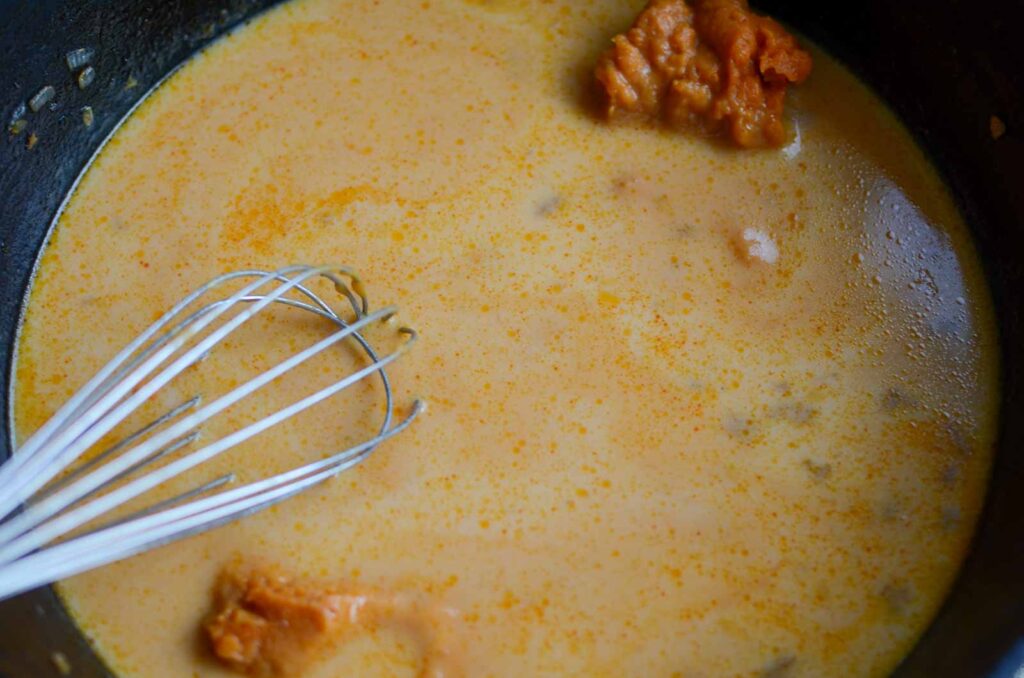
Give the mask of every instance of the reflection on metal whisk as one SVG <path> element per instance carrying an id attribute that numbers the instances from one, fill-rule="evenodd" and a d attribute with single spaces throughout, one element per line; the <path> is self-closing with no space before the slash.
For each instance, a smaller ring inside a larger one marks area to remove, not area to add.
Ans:
<path id="1" fill-rule="evenodd" d="M 394 352 L 380 356 L 363 334 L 368 325 L 390 318 L 397 310 L 391 306 L 371 313 L 358 277 L 345 267 L 290 266 L 274 272 L 244 270 L 219 276 L 183 299 L 118 354 L 0 467 L 0 599 L 88 570 L 242 517 L 289 497 L 361 462 L 383 441 L 405 429 L 424 407 L 417 399 L 405 419 L 394 421 L 394 395 L 384 368 L 410 346 L 417 334 L 406 327 L 398 330 L 406 339 Z M 123 504 L 376 373 L 382 387 L 385 410 L 377 435 L 348 449 L 284 473 L 211 494 L 234 479 L 232 473 L 94 528 L 90 523 Z M 65 470 L 186 368 L 205 358 L 214 347 L 259 312 L 273 304 L 284 305 L 317 315 L 336 326 L 328 336 L 204 406 L 197 397 L 180 405 L 64 474 Z M 358 348 L 366 357 L 366 366 L 274 413 L 198 449 L 184 450 L 197 441 L 199 425 L 321 352 L 342 342 Z M 327 279 L 348 301 L 353 317 L 345 319 L 308 287 L 315 279 Z M 229 295 L 213 296 L 230 284 L 238 288 Z"/>

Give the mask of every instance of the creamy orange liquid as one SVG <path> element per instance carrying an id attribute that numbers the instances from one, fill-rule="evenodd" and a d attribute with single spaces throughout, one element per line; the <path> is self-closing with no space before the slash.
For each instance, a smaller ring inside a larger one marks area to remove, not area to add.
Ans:
<path id="1" fill-rule="evenodd" d="M 84 630 L 117 674 L 151 678 L 226 675 L 207 654 L 198 631 L 217 571 L 237 560 L 274 563 L 297 576 L 414 594 L 454 612 L 462 670 L 470 676 L 878 676 L 892 669 L 924 629 L 956 573 L 983 497 L 996 411 L 994 330 L 986 290 L 964 225 L 939 180 L 903 129 L 852 76 L 819 52 L 813 76 L 791 99 L 793 143 L 778 152 L 739 152 L 679 134 L 604 125 L 587 114 L 582 94 L 594 57 L 640 8 L 636 1 L 353 2 L 295 0 L 216 44 L 161 86 L 113 138 L 78 187 L 42 259 L 20 344 L 16 421 L 24 437 L 101 364 L 172 302 L 213 275 L 236 268 L 339 261 L 362 272 L 374 302 L 395 302 L 423 339 L 391 372 L 401 395 L 424 395 L 430 409 L 409 431 L 339 478 L 258 516 L 64 582 L 60 590 Z M 343 638 L 309 675 L 417 675 L 421 649 L 400 629 L 381 629 Z M 340 446 L 334 419 L 313 417 L 304 427 L 275 430 L 208 469 L 237 468 L 252 477 Z M 773 264 L 752 256 L 742 231 L 752 227 L 769 236 L 779 255 Z M 237 378 L 229 361 L 196 382 L 214 389 Z"/>

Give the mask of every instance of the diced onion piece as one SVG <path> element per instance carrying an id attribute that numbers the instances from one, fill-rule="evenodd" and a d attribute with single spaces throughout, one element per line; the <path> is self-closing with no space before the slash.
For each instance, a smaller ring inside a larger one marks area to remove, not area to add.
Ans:
<path id="1" fill-rule="evenodd" d="M 73 72 L 90 63 L 94 55 L 94 50 L 90 48 L 78 48 L 68 52 L 65 57 L 68 69 Z"/>
<path id="2" fill-rule="evenodd" d="M 46 85 L 29 100 L 29 108 L 34 112 L 38 112 L 55 98 L 56 92 L 52 86 Z"/>
<path id="3" fill-rule="evenodd" d="M 10 123 L 12 125 L 20 119 L 23 118 L 27 111 L 25 103 L 19 103 L 13 112 L 10 118 Z"/>
<path id="4" fill-rule="evenodd" d="M 753 261 L 760 261 L 769 264 L 773 264 L 777 262 L 779 257 L 779 251 L 777 246 L 770 236 L 765 232 L 761 230 L 753 228 L 747 228 L 742 233 L 742 237 L 746 250 L 746 254 L 749 259 Z"/>
<path id="5" fill-rule="evenodd" d="M 96 75 L 95 69 L 91 66 L 87 66 L 78 74 L 77 81 L 78 87 L 83 90 L 90 86 L 94 82 Z"/>

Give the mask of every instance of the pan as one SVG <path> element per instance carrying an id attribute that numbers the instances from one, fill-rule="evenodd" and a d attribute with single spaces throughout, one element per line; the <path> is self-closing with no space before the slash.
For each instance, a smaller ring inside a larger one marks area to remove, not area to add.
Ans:
<path id="1" fill-rule="evenodd" d="M 894 675 L 905 677 L 1017 676 L 1024 665 L 1024 321 L 1020 312 L 1024 288 L 1024 54 L 1021 44 L 1024 4 L 1021 0 L 872 0 L 844 3 L 794 1 L 754 3 L 759 10 L 777 16 L 836 55 L 878 92 L 916 136 L 946 181 L 974 235 L 997 310 L 1002 356 L 1001 426 L 987 501 L 968 557 L 949 596 L 931 626 Z M 13 347 L 34 264 L 55 218 L 84 168 L 104 141 L 142 98 L 195 52 L 276 2 L 269 0 L 0 0 L 0 349 L 0 460 L 10 454 Z M 45 587 L 0 604 L 0 675 L 12 678 L 64 676 L 54 654 L 62 654 L 80 678 L 97 678 L 111 675 L 73 624 L 53 590 Z M 32 127 L 14 134 L 10 126 L 30 100 L 49 86 L 55 95 L 32 114 Z M 78 49 L 91 51 L 95 80 L 83 89 L 73 62 Z M 992 134 L 993 116 L 1005 125 L 1005 135 Z"/>

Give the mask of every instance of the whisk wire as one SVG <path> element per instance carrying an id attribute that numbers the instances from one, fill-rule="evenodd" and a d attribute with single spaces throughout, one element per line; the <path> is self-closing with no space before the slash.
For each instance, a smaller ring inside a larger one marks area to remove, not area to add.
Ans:
<path id="1" fill-rule="evenodd" d="M 348 469 L 362 461 L 369 452 L 382 442 L 404 430 L 423 409 L 423 402 L 416 400 L 411 413 L 401 422 L 383 434 L 334 456 L 279 475 L 203 499 L 188 506 L 160 512 L 128 523 L 130 530 L 119 530 L 117 534 L 102 530 L 49 548 L 45 551 L 26 557 L 7 567 L 0 581 L 0 600 L 43 584 L 113 562 L 177 539 L 210 529 L 284 500 Z"/>
<path id="2" fill-rule="evenodd" d="M 158 512 L 197 497 L 235 481 L 235 473 L 227 473 L 212 480 L 201 484 L 191 489 L 169 498 L 160 501 L 143 509 L 130 514 L 110 521 L 94 527 L 80 534 L 75 538 L 80 538 L 127 523 Z"/>
<path id="3" fill-rule="evenodd" d="M 134 442 L 143 438 L 156 429 L 172 420 L 182 413 L 191 409 L 201 402 L 201 398 L 197 396 L 176 406 L 156 419 L 150 422 L 75 468 L 43 488 L 37 496 L 37 501 L 50 496 L 104 461 L 120 452 Z"/>
<path id="4" fill-rule="evenodd" d="M 391 317 L 397 310 L 389 307 L 370 313 L 360 280 L 348 267 L 289 266 L 274 272 L 240 271 L 219 276 L 178 302 L 110 361 L 0 469 L 0 599 L 226 522 L 287 498 L 362 461 L 382 442 L 405 429 L 424 407 L 418 399 L 405 419 L 393 426 L 393 395 L 385 367 L 398 358 L 417 339 L 414 330 L 399 328 L 408 338 L 392 352 L 380 357 L 360 331 L 372 323 Z M 83 533 L 97 518 L 376 373 L 380 376 L 385 402 L 383 421 L 375 437 L 346 450 L 284 473 L 204 497 L 234 479 L 231 473 Z M 270 304 L 276 303 L 307 311 L 337 324 L 340 329 L 204 406 L 197 397 L 182 403 L 55 481 L 53 479 L 185 369 L 203 359 L 222 340 Z M 301 364 L 347 338 L 361 346 L 370 363 L 326 387 L 205 446 L 173 459 L 173 455 L 198 440 L 198 426 Z M 348 322 L 303 283 L 314 277 L 325 277 L 348 302 L 356 318 Z M 255 278 L 226 298 L 206 304 L 174 324 L 182 312 L 220 284 L 248 277 Z M 247 306 L 202 337 L 200 333 L 219 317 L 240 303 Z M 167 457 L 171 461 L 136 478 L 130 477 Z M 264 295 L 256 291 L 273 280 L 281 283 Z M 176 354 L 194 337 L 197 343 Z M 10 515 L 25 500 L 24 511 Z M 284 296 L 294 291 L 305 300 Z"/>
<path id="5" fill-rule="evenodd" d="M 12 460 L 0 469 L 0 485 L 8 489 L 4 497 L 0 497 L 0 517 L 5 517 L 107 432 L 93 427 L 100 418 L 153 369 L 174 352 L 189 337 L 180 337 L 176 345 L 166 346 L 188 324 L 184 322 L 139 353 L 139 348 L 191 303 L 228 276 L 223 276 L 204 286 L 173 307 L 118 354 L 46 424 L 24 444 Z M 91 429 L 96 439 L 83 441 L 80 437 Z M 213 315 L 201 325 L 194 326 L 196 333 L 217 317 Z M 122 368 L 126 360 L 137 352 L 135 358 Z M 159 349 L 163 349 L 157 357 L 152 355 Z M 79 442 L 79 446 L 70 446 L 72 441 Z M 109 418 L 110 429 L 116 424 Z M 258 286 L 258 280 L 249 286 Z M 4 472 L 14 476 L 9 479 Z"/>
<path id="6" fill-rule="evenodd" d="M 394 308 L 384 308 L 365 317 L 283 361 L 207 405 L 37 504 L 33 505 L 0 528 L 0 540 L 10 540 L 0 548 L 0 564 L 6 563 L 66 533 L 195 466 L 240 443 L 345 388 L 385 365 L 396 357 L 397 353 L 389 356 L 290 406 L 239 430 L 198 451 L 176 460 L 152 474 L 135 480 L 110 492 L 99 500 L 83 505 L 56 518 L 51 517 L 97 489 L 106 485 L 165 446 L 290 370 L 369 324 L 395 312 Z M 190 354 L 207 348 L 202 342 L 177 361 L 191 365 Z M 18 536 L 33 528 L 39 528 L 26 535 Z"/>
<path id="7" fill-rule="evenodd" d="M 309 268 L 296 275 L 212 332 L 161 372 L 144 384 L 138 385 L 190 339 L 198 334 L 237 302 L 274 278 L 274 274 L 268 274 L 247 285 L 223 302 L 214 304 L 211 310 L 202 309 L 184 320 L 171 330 L 172 337 L 149 355 L 136 367 L 130 363 L 128 369 L 114 375 L 107 390 L 62 432 L 57 434 L 48 448 L 49 454 L 40 453 L 26 464 L 23 484 L 9 488 L 8 503 L 15 501 L 18 506 L 121 422 L 132 412 L 180 373 L 199 360 L 214 346 L 265 307 L 302 282 L 320 272 L 319 268 Z M 0 500 L 0 517 L 8 516 L 9 512 Z M 9 533 L 0 526 L 0 540 L 10 538 Z"/>
<path id="8" fill-rule="evenodd" d="M 165 325 L 185 308 L 205 293 L 224 282 L 247 275 L 252 272 L 240 271 L 219 276 L 191 293 L 181 300 L 119 352 L 80 389 L 32 436 L 22 445 L 17 454 L 0 467 L 0 486 L 11 488 L 17 487 L 17 475 L 27 463 L 40 463 L 40 457 L 35 454 L 38 449 L 51 441 L 60 428 L 95 402 L 97 392 L 103 393 L 103 387 L 118 368 Z M 12 496 L 0 497 L 0 517 L 8 515 L 21 502 Z M 289 267 L 278 272 L 297 269 L 302 267 Z"/>

